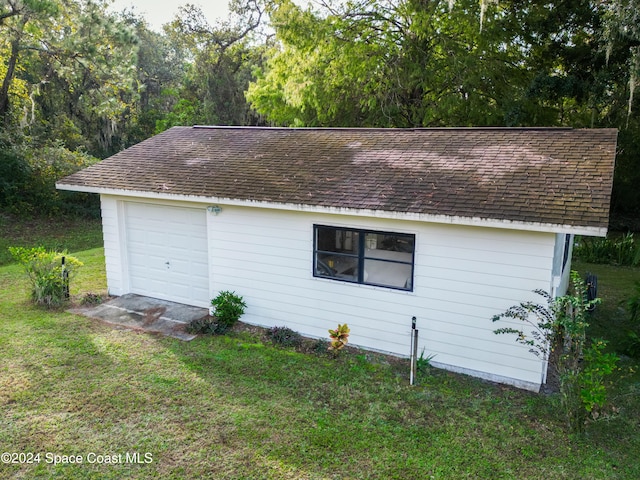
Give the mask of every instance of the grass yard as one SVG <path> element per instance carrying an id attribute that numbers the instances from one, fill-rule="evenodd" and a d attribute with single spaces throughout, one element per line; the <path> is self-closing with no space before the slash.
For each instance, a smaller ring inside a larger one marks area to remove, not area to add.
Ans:
<path id="1" fill-rule="evenodd" d="M 627 377 L 613 399 L 619 413 L 589 426 L 584 436 L 567 436 L 556 397 L 533 394 L 433 369 L 419 375 L 419 386 L 408 387 L 408 364 L 361 352 L 350 352 L 336 359 L 272 346 L 259 334 L 241 330 L 222 337 L 201 337 L 189 343 L 114 327 L 60 311 L 50 313 L 28 303 L 28 288 L 18 265 L 0 266 L 0 452 L 41 454 L 37 464 L 0 464 L 0 478 L 102 478 L 329 479 L 523 479 L 640 479 L 640 403 L 637 397 L 638 377 Z M 106 286 L 101 248 L 73 253 L 86 264 L 71 289 L 77 299 L 85 292 L 102 292 Z M 616 293 L 616 270 L 603 269 L 600 285 L 602 295 Z M 83 464 L 52 464 L 53 455 L 80 456 Z M 630 270 L 624 282 L 640 278 L 640 270 Z M 611 307 L 605 303 L 598 315 L 605 316 Z"/>
<path id="2" fill-rule="evenodd" d="M 8 251 L 8 247 L 17 246 L 30 247 L 43 246 L 49 249 L 66 250 L 74 252 L 102 246 L 102 231 L 100 219 L 77 219 L 71 218 L 51 219 L 47 218 L 19 219 L 13 216 L 0 213 L 0 266 L 9 264 L 14 260 Z"/>

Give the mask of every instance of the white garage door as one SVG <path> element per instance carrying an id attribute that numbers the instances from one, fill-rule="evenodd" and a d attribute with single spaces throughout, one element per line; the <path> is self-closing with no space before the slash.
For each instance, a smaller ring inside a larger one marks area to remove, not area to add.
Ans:
<path id="1" fill-rule="evenodd" d="M 206 210 L 129 202 L 125 206 L 126 237 L 130 286 L 131 292 L 147 296 L 193 305 L 207 307 L 210 301 L 209 294 L 208 255 L 206 221 Z"/>

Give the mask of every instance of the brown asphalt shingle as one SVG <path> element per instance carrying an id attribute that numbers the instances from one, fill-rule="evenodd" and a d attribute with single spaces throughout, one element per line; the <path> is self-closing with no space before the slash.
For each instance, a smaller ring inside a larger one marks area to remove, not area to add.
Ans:
<path id="1" fill-rule="evenodd" d="M 612 185 L 617 133 L 616 129 L 537 129 L 479 128 L 427 129 L 305 129 L 230 127 L 174 127 L 60 181 L 64 186 L 170 194 L 288 204 L 376 210 L 603 228 L 607 226 Z"/>

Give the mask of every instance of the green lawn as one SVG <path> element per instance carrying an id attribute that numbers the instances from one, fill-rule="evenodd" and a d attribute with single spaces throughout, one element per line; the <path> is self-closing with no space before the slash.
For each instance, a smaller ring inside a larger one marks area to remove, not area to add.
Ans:
<path id="1" fill-rule="evenodd" d="M 100 219 L 51 218 L 19 219 L 13 216 L 0 213 L 0 266 L 10 264 L 13 260 L 7 247 L 16 246 L 30 247 L 43 246 L 49 249 L 66 250 L 73 252 L 102 246 L 102 232 Z"/>
<path id="2" fill-rule="evenodd" d="M 640 403 L 633 388 L 637 377 L 627 377 L 613 399 L 619 413 L 589 426 L 582 437 L 567 436 L 555 396 L 536 395 L 433 369 L 419 377 L 419 386 L 409 387 L 407 364 L 356 351 L 335 359 L 271 346 L 257 333 L 239 331 L 223 337 L 203 337 L 187 342 L 121 329 L 67 313 L 45 311 L 28 304 L 28 288 L 17 265 L 0 266 L 0 452 L 40 453 L 40 464 L 0 464 L 0 478 L 55 478 L 376 479 L 480 478 L 485 479 L 640 479 Z M 102 249 L 74 252 L 86 264 L 71 290 L 77 300 L 85 292 L 102 292 L 105 287 Z M 52 465 L 52 455 L 79 455 L 84 463 Z M 127 454 L 140 453 L 140 463 L 126 463 Z M 609 282 L 602 273 L 602 293 L 607 292 Z M 625 283 L 640 276 L 634 269 Z M 108 460 L 123 463 L 87 463 Z"/>

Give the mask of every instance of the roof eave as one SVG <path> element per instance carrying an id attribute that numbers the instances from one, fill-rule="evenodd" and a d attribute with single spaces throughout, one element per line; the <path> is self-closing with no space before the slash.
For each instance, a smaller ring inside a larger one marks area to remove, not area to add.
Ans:
<path id="1" fill-rule="evenodd" d="M 300 204 L 245 200 L 229 198 L 198 196 L 160 192 L 139 191 L 69 184 L 58 182 L 55 188 L 62 190 L 145 199 L 183 201 L 207 204 L 217 203 L 225 205 L 320 213 L 358 216 L 457 225 L 530 231 L 535 232 L 558 233 L 603 237 L 607 235 L 607 227 L 563 225 L 547 223 L 516 221 L 501 219 L 456 216 L 392 211 L 320 206 Z"/>

